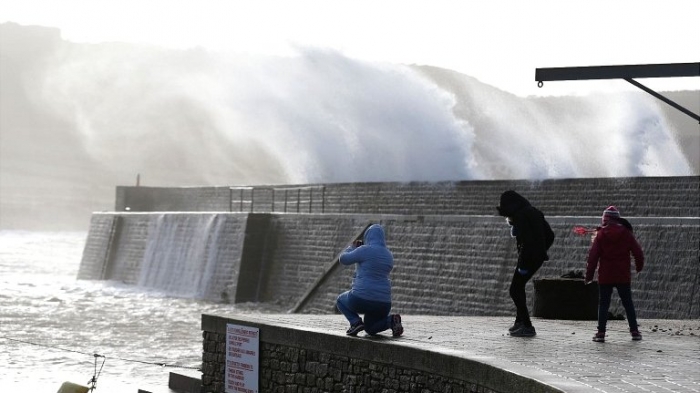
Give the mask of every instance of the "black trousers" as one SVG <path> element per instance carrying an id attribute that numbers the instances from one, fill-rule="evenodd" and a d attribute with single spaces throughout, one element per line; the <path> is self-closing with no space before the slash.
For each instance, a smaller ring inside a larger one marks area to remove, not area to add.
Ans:
<path id="1" fill-rule="evenodd" d="M 522 275 L 515 269 L 511 284 L 509 290 L 510 295 L 516 307 L 516 322 L 522 323 L 526 326 L 532 326 L 527 305 L 527 303 L 525 287 L 527 283 L 539 269 L 542 265 L 543 261 L 535 264 L 536 268 L 532 269 L 526 274 Z"/>
<path id="2" fill-rule="evenodd" d="M 626 313 L 630 331 L 637 331 L 638 327 L 635 310 L 632 298 L 630 282 L 625 284 L 599 284 L 599 296 L 598 319 L 598 330 L 605 333 L 606 329 L 609 308 L 611 301 L 611 297 L 613 292 L 613 288 L 616 288 Z"/>

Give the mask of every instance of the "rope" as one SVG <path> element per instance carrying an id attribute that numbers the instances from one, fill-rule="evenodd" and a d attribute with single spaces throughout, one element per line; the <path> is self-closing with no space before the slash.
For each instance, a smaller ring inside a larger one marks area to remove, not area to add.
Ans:
<path id="1" fill-rule="evenodd" d="M 90 356 L 94 356 L 96 361 L 98 357 L 106 359 L 108 357 L 106 356 L 95 353 L 88 353 L 59 347 L 55 346 L 31 342 L 23 340 L 15 339 L 5 336 L 0 336 L 0 338 L 15 342 L 38 346 L 69 352 Z M 110 356 L 110 359 L 120 360 L 120 361 L 152 365 L 162 367 L 189 369 L 199 371 L 201 371 L 201 367 L 180 366 L 180 365 L 169 364 L 161 362 L 152 362 L 140 360 L 124 358 L 115 356 Z"/>
<path id="2" fill-rule="evenodd" d="M 96 388 L 97 379 L 99 378 L 99 375 L 101 375 L 102 369 L 106 361 L 106 357 L 96 354 L 94 354 L 95 361 L 94 364 L 94 368 L 95 370 L 93 376 L 89 382 L 88 380 L 88 385 L 90 385 L 89 391 L 94 391 Z M 97 361 L 98 357 L 102 357 L 103 359 L 100 368 L 99 373 L 97 370 Z"/>

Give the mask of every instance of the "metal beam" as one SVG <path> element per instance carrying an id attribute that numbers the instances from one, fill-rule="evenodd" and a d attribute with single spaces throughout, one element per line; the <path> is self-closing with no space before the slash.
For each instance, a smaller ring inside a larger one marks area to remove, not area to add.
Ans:
<path id="1" fill-rule="evenodd" d="M 655 64 L 643 65 L 601 66 L 579 67 L 541 68 L 537 68 L 535 78 L 537 82 L 551 81 L 574 80 L 615 79 L 650 78 L 673 77 L 696 77 L 700 76 L 700 62 L 696 63 Z"/>
<path id="2" fill-rule="evenodd" d="M 626 78 L 625 80 L 635 86 L 668 104 L 669 105 L 691 117 L 700 122 L 700 117 L 684 107 L 671 100 L 636 81 Z"/>
<path id="3" fill-rule="evenodd" d="M 687 115 L 700 122 L 700 116 L 632 79 L 633 78 L 689 77 L 700 77 L 700 62 L 697 63 L 681 63 L 638 65 L 606 66 L 572 67 L 546 68 L 536 68 L 535 79 L 539 87 L 543 87 L 543 81 L 584 80 L 617 79 L 623 79 Z"/>

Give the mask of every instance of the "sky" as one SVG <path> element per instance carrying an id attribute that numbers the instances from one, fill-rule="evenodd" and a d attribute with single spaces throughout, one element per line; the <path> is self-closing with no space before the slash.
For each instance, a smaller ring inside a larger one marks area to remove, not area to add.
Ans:
<path id="1" fill-rule="evenodd" d="M 214 51 L 287 56 L 294 56 L 298 47 L 330 48 L 350 57 L 369 61 L 429 65 L 455 70 L 519 96 L 581 94 L 598 91 L 637 90 L 624 80 L 547 82 L 539 89 L 534 79 L 536 68 L 611 65 L 699 62 L 700 54 L 698 20 L 700 0 L 684 0 L 553 1 L 547 0 L 432 1 L 300 0 L 291 1 L 171 0 L 107 1 L 97 0 L 0 0 L 0 21 L 61 28 L 63 39 L 74 42 L 129 42 L 183 49 L 199 47 Z M 677 90 L 700 89 L 700 77 L 639 79 L 638 82 L 656 90 Z"/>

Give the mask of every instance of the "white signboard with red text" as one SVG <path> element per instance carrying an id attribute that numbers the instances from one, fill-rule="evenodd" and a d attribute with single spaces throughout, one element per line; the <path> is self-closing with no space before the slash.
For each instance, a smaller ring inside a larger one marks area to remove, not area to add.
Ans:
<path id="1" fill-rule="evenodd" d="M 226 343 L 226 355 L 225 388 L 225 393 L 258 393 L 259 367 L 259 328 L 250 327 L 232 324 L 227 324 Z"/>

